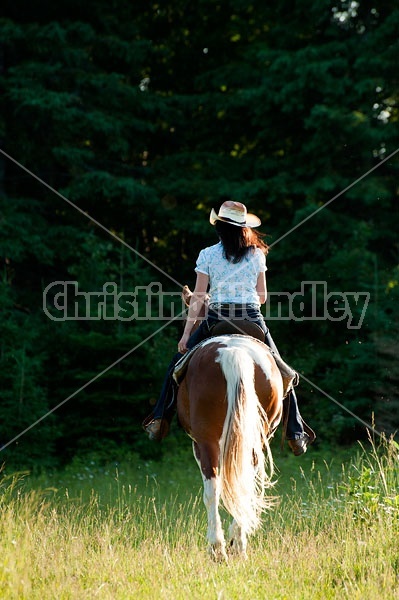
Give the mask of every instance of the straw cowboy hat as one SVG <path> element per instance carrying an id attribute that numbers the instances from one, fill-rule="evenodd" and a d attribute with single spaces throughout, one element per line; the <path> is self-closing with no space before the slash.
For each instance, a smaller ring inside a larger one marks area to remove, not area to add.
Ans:
<path id="1" fill-rule="evenodd" d="M 258 227 L 261 223 L 260 219 L 255 215 L 247 212 L 245 205 L 239 202 L 231 201 L 226 201 L 221 206 L 217 215 L 213 208 L 210 215 L 210 223 L 214 226 L 217 220 L 241 227 Z"/>

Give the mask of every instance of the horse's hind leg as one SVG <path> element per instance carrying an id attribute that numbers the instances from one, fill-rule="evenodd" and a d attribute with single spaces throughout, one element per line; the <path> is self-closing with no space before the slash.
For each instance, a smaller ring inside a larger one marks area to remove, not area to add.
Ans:
<path id="1" fill-rule="evenodd" d="M 207 511 L 208 523 L 207 537 L 209 546 L 209 552 L 212 558 L 217 561 L 227 561 L 227 556 L 225 548 L 225 541 L 220 517 L 218 508 L 220 499 L 220 479 L 218 475 L 217 463 L 218 455 L 218 447 L 213 448 L 208 445 L 193 443 L 194 455 L 201 471 L 204 489 L 203 499 Z"/>
<path id="2" fill-rule="evenodd" d="M 220 497 L 220 479 L 216 476 L 209 479 L 203 477 L 204 487 L 204 503 L 206 507 L 208 516 L 208 528 L 207 535 L 209 552 L 212 558 L 217 561 L 227 561 L 227 556 L 225 546 L 225 541 L 220 517 L 218 508 Z"/>
<path id="3" fill-rule="evenodd" d="M 247 555 L 246 551 L 247 547 L 247 533 L 244 528 L 239 525 L 235 519 L 233 519 L 230 525 L 228 535 L 228 548 L 229 552 L 239 555 L 242 559 L 247 559 Z M 253 455 L 253 465 L 254 475 L 256 474 L 257 468 L 257 459 L 255 455 Z"/>
<path id="4" fill-rule="evenodd" d="M 239 555 L 246 560 L 247 556 L 246 551 L 247 545 L 247 536 L 244 530 L 239 526 L 235 520 L 233 520 L 229 528 L 229 551 Z"/>

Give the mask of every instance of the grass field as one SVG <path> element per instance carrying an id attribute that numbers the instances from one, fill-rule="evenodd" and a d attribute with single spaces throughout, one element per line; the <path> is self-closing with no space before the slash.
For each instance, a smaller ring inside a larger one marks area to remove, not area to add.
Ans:
<path id="1" fill-rule="evenodd" d="M 201 480 L 189 446 L 177 456 L 168 456 L 161 462 L 141 462 L 134 455 L 121 464 L 97 465 L 94 460 L 80 461 L 65 471 L 38 476 L 4 473 L 0 486 L 1 533 L 0 538 L 0 598 L 5 599 L 187 599 L 216 600 L 245 599 L 355 599 L 370 600 L 399 598 L 399 476 L 398 447 L 393 441 L 377 446 L 370 443 L 345 451 L 325 452 L 312 449 L 299 459 L 281 452 L 276 439 L 273 443 L 278 472 L 274 492 L 280 499 L 275 509 L 264 517 L 262 529 L 249 540 L 248 560 L 233 559 L 226 565 L 212 562 L 206 552 L 206 517 L 203 505 Z"/>

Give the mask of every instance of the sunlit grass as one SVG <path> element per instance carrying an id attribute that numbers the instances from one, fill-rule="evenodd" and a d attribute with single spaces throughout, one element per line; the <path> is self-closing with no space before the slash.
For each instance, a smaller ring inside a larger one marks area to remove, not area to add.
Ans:
<path id="1" fill-rule="evenodd" d="M 343 598 L 370 599 L 399 597 L 398 500 L 399 489 L 398 446 L 391 441 L 378 446 L 371 444 L 351 450 L 352 459 L 343 461 L 343 456 L 326 459 L 321 451 L 311 451 L 301 459 L 276 453 L 279 478 L 274 491 L 281 497 L 277 507 L 265 516 L 262 529 L 249 540 L 248 561 L 233 558 L 227 566 L 211 562 L 206 552 L 206 521 L 200 476 L 188 450 L 175 459 L 168 457 L 161 463 L 140 461 L 134 456 L 123 464 L 99 466 L 93 461 L 77 463 L 65 471 L 34 478 L 26 475 L 4 475 L 0 487 L 0 597 L 24 599 L 128 599 L 132 598 L 155 599 L 318 599 Z"/>

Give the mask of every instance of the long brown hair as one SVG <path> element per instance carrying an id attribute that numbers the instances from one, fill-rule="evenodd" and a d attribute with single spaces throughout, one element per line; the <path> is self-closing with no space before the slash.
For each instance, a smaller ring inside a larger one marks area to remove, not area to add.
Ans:
<path id="1" fill-rule="evenodd" d="M 265 235 L 249 227 L 240 227 L 227 223 L 223 221 L 217 220 L 215 224 L 215 228 L 223 245 L 224 255 L 227 260 L 233 263 L 239 263 L 250 251 L 254 252 L 257 247 L 266 255 L 269 249 L 267 244 L 262 239 Z"/>

